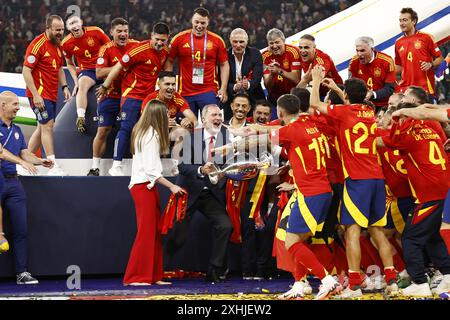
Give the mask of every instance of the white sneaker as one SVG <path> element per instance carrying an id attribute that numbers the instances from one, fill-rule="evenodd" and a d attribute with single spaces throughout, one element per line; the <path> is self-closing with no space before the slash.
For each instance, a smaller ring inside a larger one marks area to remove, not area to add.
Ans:
<path id="1" fill-rule="evenodd" d="M 437 288 L 438 286 L 442 281 L 444 277 L 440 271 L 436 269 L 433 275 L 430 280 L 430 287 L 433 292 L 433 289 Z"/>
<path id="2" fill-rule="evenodd" d="M 342 287 L 331 275 L 327 275 L 326 277 L 322 279 L 322 284 L 319 289 L 319 291 L 315 299 L 316 300 L 324 300 L 331 296 L 338 294 L 342 291 Z"/>
<path id="3" fill-rule="evenodd" d="M 370 292 L 379 291 L 385 289 L 387 285 L 383 276 L 383 275 L 378 274 L 380 275 L 373 275 L 369 277 L 367 275 L 361 285 L 361 288 L 363 292 Z"/>
<path id="4" fill-rule="evenodd" d="M 108 173 L 112 176 L 125 176 L 124 172 L 123 171 L 121 166 L 117 166 L 119 167 L 113 167 L 108 170 Z"/>
<path id="5" fill-rule="evenodd" d="M 50 176 L 67 176 L 67 172 L 66 174 L 60 167 L 55 165 L 55 166 L 48 171 L 47 175 Z"/>
<path id="6" fill-rule="evenodd" d="M 437 295 L 441 295 L 439 294 L 450 292 L 450 274 L 444 275 L 440 274 L 442 275 L 442 278 L 440 282 L 436 287 L 432 289 L 432 293 L 436 294 Z"/>
<path id="7" fill-rule="evenodd" d="M 425 296 L 429 297 L 433 296 L 428 283 L 417 284 L 413 282 L 412 281 L 411 285 L 406 288 L 401 290 L 402 295 L 406 296 L 425 297 Z"/>
<path id="8" fill-rule="evenodd" d="M 399 276 L 399 280 L 397 281 L 398 287 L 402 289 L 408 287 L 410 284 L 411 286 L 411 279 L 408 273 L 405 268 L 405 270 L 401 271 L 398 275 Z"/>
<path id="9" fill-rule="evenodd" d="M 294 299 L 301 300 L 304 298 L 305 294 L 304 290 L 305 286 L 305 282 L 301 281 L 296 281 L 290 290 L 283 294 L 278 296 L 278 299 L 283 299 L 281 300 L 290 299 Z"/>
<path id="10" fill-rule="evenodd" d="M 363 294 L 360 288 L 359 288 L 355 290 L 350 289 L 350 287 L 346 287 L 337 297 L 339 299 L 346 299 L 359 298 L 363 296 Z"/>

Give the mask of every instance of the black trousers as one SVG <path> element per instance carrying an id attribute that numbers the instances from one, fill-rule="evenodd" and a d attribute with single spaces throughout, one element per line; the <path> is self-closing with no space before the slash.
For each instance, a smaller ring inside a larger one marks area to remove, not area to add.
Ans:
<path id="1" fill-rule="evenodd" d="M 223 269 L 225 265 L 227 250 L 233 228 L 232 224 L 227 214 L 225 205 L 218 201 L 213 195 L 209 189 L 205 189 L 201 193 L 199 197 L 193 205 L 188 210 L 186 214 L 186 218 L 183 222 L 174 224 L 174 228 L 169 231 L 166 243 L 166 250 L 169 255 L 175 253 L 184 243 L 187 237 L 190 218 L 197 210 L 203 214 L 208 220 L 212 228 L 212 250 L 209 262 L 209 269 L 213 268 L 218 269 Z M 209 241 L 209 239 L 205 239 L 205 241 Z"/>
<path id="2" fill-rule="evenodd" d="M 416 284 L 421 284 L 427 282 L 424 264 L 424 249 L 435 267 L 443 274 L 450 274 L 450 258 L 445 244 L 439 232 L 442 220 L 442 213 L 444 200 L 440 200 L 417 205 L 414 208 L 409 214 L 402 237 L 403 252 L 408 273 Z"/>
<path id="3" fill-rule="evenodd" d="M 275 228 L 277 217 L 278 207 L 274 205 L 268 217 L 265 221 L 265 227 L 261 230 L 256 230 L 254 219 L 250 219 L 249 216 L 250 211 L 253 204 L 247 201 L 245 206 L 241 211 L 241 225 L 242 247 L 241 262 L 242 260 L 242 273 L 245 275 L 254 275 L 255 272 L 265 274 L 272 271 L 275 267 L 274 259 L 272 256 L 272 252 Z M 262 214 L 265 214 L 265 210 L 262 210 Z"/>

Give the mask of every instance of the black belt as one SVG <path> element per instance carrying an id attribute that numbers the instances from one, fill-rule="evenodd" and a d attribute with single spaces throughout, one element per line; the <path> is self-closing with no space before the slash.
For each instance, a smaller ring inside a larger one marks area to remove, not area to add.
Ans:
<path id="1" fill-rule="evenodd" d="M 9 174 L 3 173 L 3 175 L 5 178 L 6 179 L 13 179 L 18 177 L 18 175 L 16 174 Z"/>

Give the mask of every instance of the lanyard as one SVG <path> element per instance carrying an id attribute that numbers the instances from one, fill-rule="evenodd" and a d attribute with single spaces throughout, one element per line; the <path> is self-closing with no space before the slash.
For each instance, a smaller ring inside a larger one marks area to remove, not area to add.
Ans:
<path id="1" fill-rule="evenodd" d="M 203 63 L 207 62 L 206 61 L 206 57 L 207 41 L 207 31 L 205 32 L 204 41 Z M 194 45 L 193 33 L 191 32 L 190 36 L 191 38 L 191 47 L 192 61 L 195 62 Z"/>
<path id="2" fill-rule="evenodd" d="M 9 141 L 12 134 L 14 130 L 14 128 L 15 127 L 11 126 L 11 130 L 10 130 L 6 140 L 4 144 L 3 143 L 3 147 L 5 147 Z"/>

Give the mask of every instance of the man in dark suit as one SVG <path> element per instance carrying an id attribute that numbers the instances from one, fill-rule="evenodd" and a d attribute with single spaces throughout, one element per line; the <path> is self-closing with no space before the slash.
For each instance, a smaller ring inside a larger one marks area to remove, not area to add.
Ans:
<path id="1" fill-rule="evenodd" d="M 208 174 L 214 171 L 213 163 L 220 164 L 224 163 L 224 159 L 219 155 L 211 155 L 212 149 L 228 143 L 229 139 L 226 130 L 222 125 L 222 117 L 220 108 L 216 105 L 206 105 L 202 111 L 202 120 L 204 128 L 196 130 L 189 136 L 184 136 L 180 162 L 178 166 L 179 172 L 177 184 L 187 190 L 188 194 L 187 213 L 187 220 L 197 210 L 201 212 L 209 221 L 213 229 L 212 234 L 212 250 L 206 280 L 214 282 L 220 282 L 219 276 L 223 274 L 227 249 L 233 227 L 226 211 L 225 202 L 225 179 L 221 179 L 217 184 L 212 184 L 208 176 Z M 186 234 L 187 222 L 181 228 L 182 233 Z"/>
<path id="2" fill-rule="evenodd" d="M 245 92 L 250 96 L 251 104 L 254 105 L 256 101 L 265 98 L 261 85 L 261 81 L 263 73 L 263 65 L 261 53 L 258 49 L 248 46 L 248 36 L 245 30 L 240 28 L 236 28 L 231 32 L 230 37 L 231 48 L 228 49 L 228 59 L 230 66 L 230 74 L 228 82 L 227 91 L 228 97 L 232 97 L 239 92 Z M 230 105 L 228 101 L 223 107 L 225 120 L 229 120 L 232 116 Z"/>

